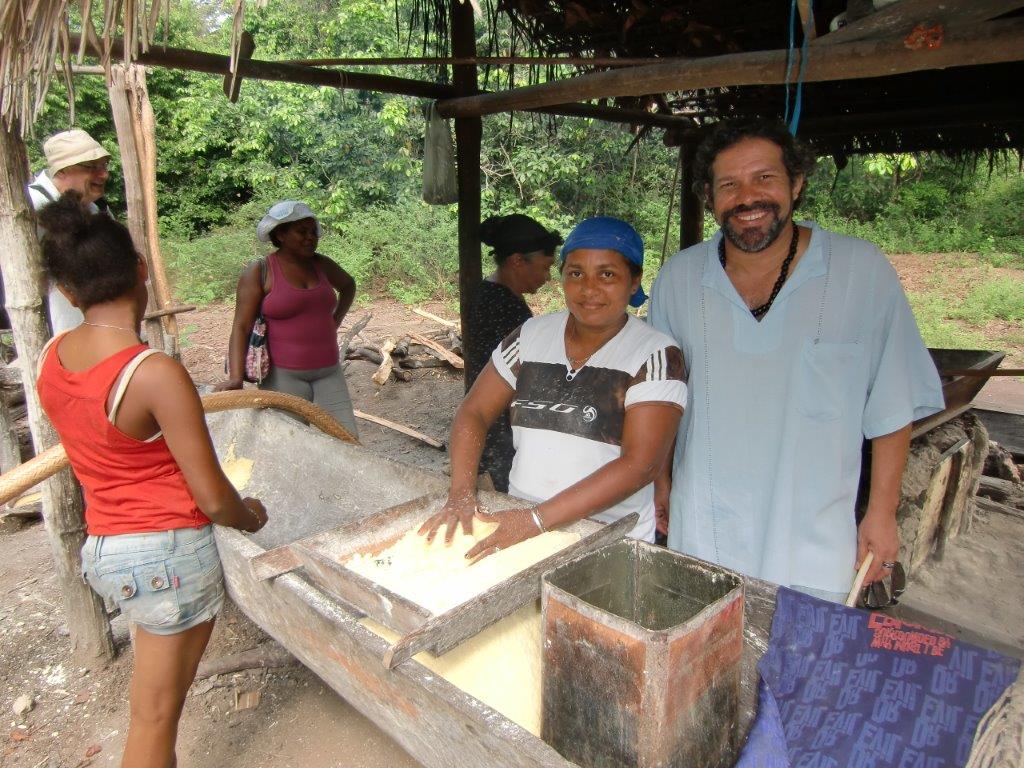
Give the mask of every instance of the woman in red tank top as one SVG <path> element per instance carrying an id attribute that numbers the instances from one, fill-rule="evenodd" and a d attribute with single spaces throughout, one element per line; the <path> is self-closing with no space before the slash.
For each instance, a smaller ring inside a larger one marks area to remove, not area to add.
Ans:
<path id="1" fill-rule="evenodd" d="M 130 689 L 130 719 L 121 768 L 166 768 L 175 765 L 175 740 L 182 707 L 224 596 L 223 578 L 210 521 L 254 533 L 267 522 L 264 506 L 255 499 L 241 499 L 222 472 L 205 423 L 201 403 L 189 375 L 178 362 L 143 345 L 138 335 L 147 297 L 147 269 L 134 248 L 126 228 L 109 217 L 88 212 L 75 192 L 42 209 L 44 263 L 52 281 L 85 318 L 80 326 L 52 340 L 42 354 L 38 387 L 42 404 L 59 435 L 86 497 L 85 521 L 89 535 L 82 550 L 83 574 L 96 592 L 115 602 L 135 628 L 135 660 Z"/>
<path id="2" fill-rule="evenodd" d="M 229 345 L 228 381 L 218 386 L 217 390 L 242 389 L 244 364 L 249 336 L 259 312 L 266 320 L 271 369 L 259 388 L 292 394 L 313 402 L 329 412 L 355 436 L 357 431 L 351 400 L 339 361 L 337 329 L 354 300 L 356 285 L 352 277 L 332 260 L 316 252 L 321 227 L 309 207 L 299 201 L 283 201 L 273 205 L 257 226 L 258 239 L 275 245 L 277 249 L 266 257 L 265 264 L 257 261 L 244 271 L 238 282 L 234 320 Z"/>

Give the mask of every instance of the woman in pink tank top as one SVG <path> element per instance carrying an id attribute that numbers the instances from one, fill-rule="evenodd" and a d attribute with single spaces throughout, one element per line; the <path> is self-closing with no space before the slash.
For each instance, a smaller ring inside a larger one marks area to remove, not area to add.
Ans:
<path id="1" fill-rule="evenodd" d="M 222 471 L 206 427 L 202 405 L 188 372 L 175 360 L 142 344 L 138 334 L 147 299 L 147 270 L 124 226 L 105 215 L 89 213 L 75 191 L 41 209 L 43 257 L 48 275 L 71 304 L 84 312 L 84 322 L 53 340 L 42 354 L 38 386 L 41 403 L 56 429 L 85 493 L 88 536 L 82 549 L 82 573 L 93 590 L 118 607 L 134 628 L 134 661 L 129 694 L 130 715 L 121 768 L 169 768 L 176 764 L 175 741 L 182 707 L 224 599 L 223 576 L 211 522 L 255 533 L 268 521 L 265 509 L 257 499 L 242 499 Z"/>
<path id="2" fill-rule="evenodd" d="M 239 389 L 243 386 L 244 364 L 250 332 L 260 311 L 267 322 L 267 335 L 271 364 L 269 375 L 259 384 L 260 388 L 297 395 L 324 408 L 355 436 L 357 432 L 351 401 L 339 360 L 337 329 L 352 303 L 356 288 L 354 279 L 332 260 L 315 252 L 322 229 L 310 208 L 299 201 L 283 201 L 273 205 L 257 226 L 257 237 L 264 242 L 270 242 L 277 248 L 262 261 L 251 264 L 242 274 L 238 282 L 234 320 L 229 346 L 228 380 L 218 386 L 218 390 Z"/>

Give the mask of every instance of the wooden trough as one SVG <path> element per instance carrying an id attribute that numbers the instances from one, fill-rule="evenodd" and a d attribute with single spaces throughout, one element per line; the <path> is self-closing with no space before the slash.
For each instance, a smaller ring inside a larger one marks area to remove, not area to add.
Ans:
<path id="1" fill-rule="evenodd" d="M 940 376 L 945 404 L 944 410 L 914 422 L 912 436 L 917 437 L 961 414 L 970 408 L 974 397 L 978 394 L 1005 356 L 1005 353 L 987 350 L 967 350 L 928 348 Z"/>
<path id="2" fill-rule="evenodd" d="M 447 488 L 446 477 L 388 460 L 362 447 L 343 444 L 270 410 L 214 414 L 208 418 L 221 461 L 244 465 L 244 493 L 261 498 L 270 512 L 270 523 L 253 537 L 231 529 L 217 528 L 217 539 L 229 593 L 245 614 L 426 767 L 477 766 L 568 768 L 575 765 L 539 738 L 410 658 L 389 670 L 382 662 L 391 645 L 359 623 L 364 614 L 312 583 L 301 569 L 263 580 L 254 573 L 253 562 L 271 550 L 358 521 L 380 511 Z M 753 718 L 757 675 L 755 665 L 765 651 L 775 602 L 775 589 L 767 583 L 745 579 L 744 642 L 738 735 L 742 741 Z"/>

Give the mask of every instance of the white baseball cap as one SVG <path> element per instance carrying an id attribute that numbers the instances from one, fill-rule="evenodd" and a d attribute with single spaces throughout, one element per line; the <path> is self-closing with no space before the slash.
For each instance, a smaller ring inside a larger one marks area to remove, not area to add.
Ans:
<path id="1" fill-rule="evenodd" d="M 312 217 L 316 223 L 318 238 L 322 235 L 321 226 L 312 210 L 303 202 L 291 200 L 277 202 L 271 206 L 267 213 L 257 224 L 257 237 L 262 242 L 270 242 L 270 234 L 279 225 Z"/>
<path id="2" fill-rule="evenodd" d="M 110 157 L 110 153 L 98 142 L 85 131 L 80 129 L 74 129 L 55 134 L 44 142 L 43 149 L 51 177 L 67 167 L 100 159 Z"/>

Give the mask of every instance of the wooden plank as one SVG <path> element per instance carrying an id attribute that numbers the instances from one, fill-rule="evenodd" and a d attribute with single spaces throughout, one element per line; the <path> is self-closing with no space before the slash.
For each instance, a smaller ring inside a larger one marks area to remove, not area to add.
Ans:
<path id="1" fill-rule="evenodd" d="M 412 309 L 413 313 L 425 318 L 429 319 L 445 327 L 457 330 L 459 329 L 459 324 L 455 322 L 444 319 L 430 312 L 417 307 Z"/>
<path id="2" fill-rule="evenodd" d="M 1024 521 L 1024 510 L 1018 509 L 983 496 L 974 496 L 974 502 L 978 508 L 984 511 L 998 513 Z"/>
<path id="3" fill-rule="evenodd" d="M 964 25 L 981 23 L 1023 6 L 1022 0 L 944 0 L 940 3 L 933 0 L 900 0 L 851 23 L 835 31 L 813 40 L 812 45 L 823 46 L 866 39 L 907 34 L 918 24 L 933 25 Z"/>
<path id="4" fill-rule="evenodd" d="M 443 357 L 443 359 L 457 369 L 462 370 L 465 366 L 464 360 L 460 357 L 437 342 L 433 340 L 416 333 L 409 333 L 408 336 L 412 341 L 436 352 Z M 463 342 L 465 346 L 465 336 L 463 333 Z"/>
<path id="5" fill-rule="evenodd" d="M 910 560 L 907 571 L 911 573 L 926 561 L 934 548 L 942 514 L 948 482 L 953 468 L 954 456 L 946 456 L 939 463 L 933 473 L 921 509 L 915 532 L 916 537 L 910 550 Z"/>
<path id="6" fill-rule="evenodd" d="M 523 570 L 505 581 L 492 587 L 472 600 L 429 620 L 418 629 L 397 641 L 384 658 L 384 665 L 390 669 L 425 649 L 436 655 L 441 655 L 528 603 L 539 598 L 541 593 L 541 575 L 582 555 L 624 538 L 640 519 L 638 513 L 632 513 L 617 521 L 604 526 L 571 545 Z"/>
<path id="7" fill-rule="evenodd" d="M 574 101 L 731 86 L 778 84 L 786 83 L 787 53 L 784 49 L 707 57 L 683 64 L 673 63 L 586 74 L 492 94 L 480 94 L 439 101 L 438 110 L 443 117 L 467 117 L 513 110 L 531 109 Z M 813 82 L 878 77 L 957 66 L 976 65 L 1024 60 L 1024 19 L 984 23 L 968 29 L 947 29 L 942 45 L 936 49 L 908 50 L 901 38 L 850 42 L 814 49 L 805 68 L 805 82 Z"/>
<path id="8" fill-rule="evenodd" d="M 352 411 L 356 417 L 385 427 L 414 438 L 424 443 L 440 450 L 444 450 L 446 447 L 444 443 L 416 430 L 401 424 L 357 410 Z"/>

